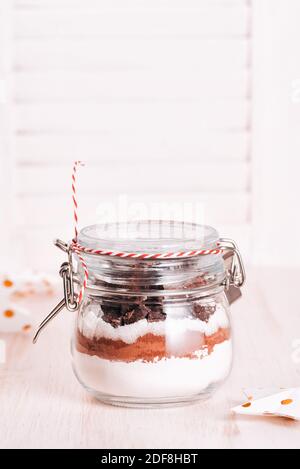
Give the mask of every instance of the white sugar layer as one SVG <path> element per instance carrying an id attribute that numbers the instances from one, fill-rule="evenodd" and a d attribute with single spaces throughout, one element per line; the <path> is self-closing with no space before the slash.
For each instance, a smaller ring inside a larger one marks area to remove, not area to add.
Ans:
<path id="1" fill-rule="evenodd" d="M 232 360 L 232 345 L 231 340 L 227 340 L 215 346 L 211 354 L 199 359 L 179 358 L 166 358 L 151 362 L 144 362 L 140 360 L 131 363 L 116 361 L 112 361 L 89 355 L 73 350 L 73 360 L 76 373 L 80 381 L 89 388 L 100 393 L 116 396 L 123 396 L 141 398 L 164 398 L 196 396 L 213 385 L 224 380 L 230 372 Z"/>

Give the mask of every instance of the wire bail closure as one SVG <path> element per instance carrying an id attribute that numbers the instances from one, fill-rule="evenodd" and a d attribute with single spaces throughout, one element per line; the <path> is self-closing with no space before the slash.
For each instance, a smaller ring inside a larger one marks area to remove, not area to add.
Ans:
<path id="1" fill-rule="evenodd" d="M 243 285 L 246 279 L 245 269 L 241 255 L 239 250 L 235 242 L 228 238 L 220 238 L 218 245 L 227 251 L 232 254 L 233 258 L 232 259 L 231 266 L 226 271 L 226 276 L 223 283 L 227 291 L 231 285 L 239 289 Z"/>
<path id="2" fill-rule="evenodd" d="M 42 331 L 49 323 L 53 319 L 65 308 L 70 312 L 74 312 L 78 310 L 79 306 L 78 296 L 74 290 L 74 286 L 72 258 L 72 253 L 70 248 L 68 244 L 60 240 L 55 240 L 55 245 L 68 254 L 68 262 L 63 263 L 60 268 L 59 273 L 62 278 L 63 282 L 64 297 L 53 309 L 45 319 L 41 322 L 33 339 L 33 343 L 37 342 L 38 338 Z"/>
<path id="3" fill-rule="evenodd" d="M 60 249 L 67 253 L 68 257 L 68 261 L 63 263 L 61 266 L 59 273 L 63 280 L 64 296 L 66 307 L 68 311 L 72 312 L 77 310 L 79 306 L 78 297 L 74 290 L 74 281 L 73 277 L 74 275 L 72 257 L 72 251 L 69 245 L 57 238 L 54 243 Z"/>

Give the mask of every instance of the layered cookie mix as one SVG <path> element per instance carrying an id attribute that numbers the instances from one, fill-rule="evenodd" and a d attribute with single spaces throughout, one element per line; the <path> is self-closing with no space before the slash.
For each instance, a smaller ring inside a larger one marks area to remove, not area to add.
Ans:
<path id="1" fill-rule="evenodd" d="M 102 393 L 120 396 L 151 398 L 174 397 L 197 394 L 225 378 L 230 370 L 231 360 L 231 341 L 228 317 L 222 303 L 198 301 L 184 302 L 180 305 L 173 305 L 166 302 L 143 297 L 140 301 L 119 303 L 115 301 L 91 301 L 85 308 L 85 312 L 78 324 L 75 347 L 75 355 L 77 370 L 83 374 L 81 379 L 92 388 L 100 389 Z"/>
<path id="2" fill-rule="evenodd" d="M 122 405 L 159 405 L 188 402 L 209 396 L 229 374 L 232 361 L 232 345 L 228 303 L 225 288 L 229 280 L 233 249 L 229 249 L 230 259 L 219 249 L 220 237 L 215 229 L 205 225 L 157 220 L 146 220 L 134 222 L 116 223 L 85 227 L 79 234 L 79 244 L 93 252 L 83 254 L 89 273 L 88 284 L 78 315 L 72 349 L 74 370 L 79 380 L 87 390 L 102 401 Z M 114 255 L 93 255 L 97 249 Z M 79 269 L 78 277 L 82 284 L 84 271 Z"/>

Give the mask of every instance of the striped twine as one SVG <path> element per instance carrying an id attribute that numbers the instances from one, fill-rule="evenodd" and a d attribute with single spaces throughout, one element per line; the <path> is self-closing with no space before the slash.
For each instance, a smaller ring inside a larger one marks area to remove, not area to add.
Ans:
<path id="1" fill-rule="evenodd" d="M 218 248 L 206 250 L 202 249 L 201 250 L 185 251 L 172 252 L 158 253 L 141 253 L 127 252 L 115 251 L 100 249 L 93 249 L 82 246 L 75 242 L 73 244 L 74 249 L 80 252 L 83 252 L 87 254 L 98 255 L 102 255 L 121 258 L 144 259 L 154 260 L 157 259 L 167 259 L 188 258 L 195 257 L 201 255 L 209 255 L 222 253 L 225 249 Z"/>
<path id="2" fill-rule="evenodd" d="M 87 266 L 81 254 L 81 249 L 77 248 L 78 228 L 78 210 L 77 193 L 76 189 L 77 177 L 77 168 L 81 166 L 85 166 L 83 162 L 78 160 L 74 162 L 72 174 L 72 197 L 73 203 L 74 225 L 74 239 L 72 245 L 71 245 L 77 254 L 84 272 L 84 277 L 82 287 L 81 287 L 78 299 L 79 304 L 81 303 L 85 289 L 86 289 L 89 275 Z"/>
<path id="3" fill-rule="evenodd" d="M 74 230 L 75 234 L 74 238 L 77 243 L 78 231 L 78 212 L 77 193 L 76 188 L 77 182 L 77 178 L 76 180 L 77 174 L 77 167 L 80 166 L 84 166 L 84 163 L 78 160 L 74 162 L 72 176 L 72 197 L 73 203 L 74 225 Z"/>

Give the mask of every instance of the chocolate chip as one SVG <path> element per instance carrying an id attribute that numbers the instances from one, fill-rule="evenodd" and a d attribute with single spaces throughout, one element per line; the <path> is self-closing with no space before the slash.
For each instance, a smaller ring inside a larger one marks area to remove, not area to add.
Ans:
<path id="1" fill-rule="evenodd" d="M 208 322 L 209 319 L 212 314 L 214 314 L 216 307 L 215 305 L 211 306 L 212 305 L 207 305 L 196 303 L 193 307 L 193 313 L 192 313 L 196 318 L 201 320 L 205 322 Z"/>

